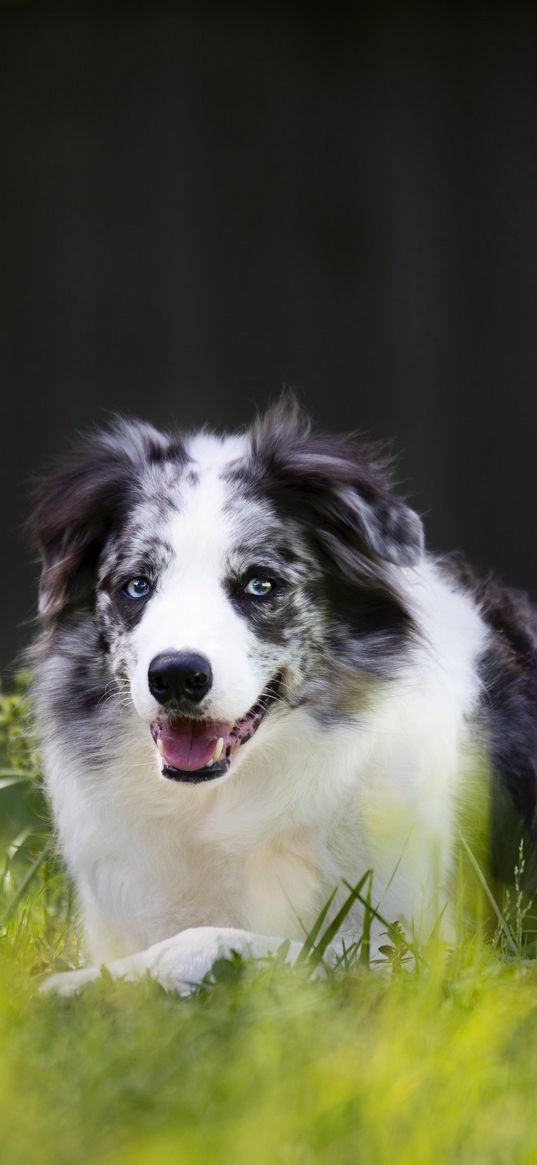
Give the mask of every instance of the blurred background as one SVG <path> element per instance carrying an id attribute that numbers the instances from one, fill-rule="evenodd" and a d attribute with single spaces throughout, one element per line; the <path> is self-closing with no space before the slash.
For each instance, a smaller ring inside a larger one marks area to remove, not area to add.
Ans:
<path id="1" fill-rule="evenodd" d="M 138 2 L 52 5 L 40 2 L 0 4 L 0 505 L 1 541 L 0 668 L 7 677 L 31 631 L 36 570 L 20 536 L 33 476 L 64 448 L 73 431 L 93 426 L 114 410 L 143 416 L 162 426 L 240 426 L 285 383 L 295 386 L 321 426 L 365 429 L 396 441 L 405 491 L 424 516 L 432 548 L 462 548 L 474 562 L 537 594 L 535 428 L 537 368 L 537 6 L 530 4 L 405 5 L 333 3 L 322 15 L 306 4 Z"/>

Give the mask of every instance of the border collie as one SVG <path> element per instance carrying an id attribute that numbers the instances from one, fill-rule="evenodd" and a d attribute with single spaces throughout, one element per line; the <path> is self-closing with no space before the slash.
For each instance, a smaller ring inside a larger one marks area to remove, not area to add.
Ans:
<path id="1" fill-rule="evenodd" d="M 332 917 L 365 870 L 374 870 L 374 902 L 380 915 L 426 937 L 441 919 L 447 937 L 453 924 L 451 896 L 460 814 L 465 803 L 489 803 L 503 787 L 530 832 L 536 803 L 537 726 L 536 615 L 525 597 L 473 579 L 469 570 L 425 553 L 421 518 L 392 492 L 387 465 L 376 450 L 353 437 L 316 434 L 292 397 L 286 397 L 236 436 L 162 434 L 146 423 L 122 421 L 82 443 L 43 484 L 31 528 L 43 560 L 39 613 L 44 627 L 34 650 L 35 695 L 47 784 L 63 856 L 77 887 L 90 966 L 51 977 L 45 986 L 68 994 L 99 975 L 103 963 L 114 977 L 134 978 L 147 972 L 169 989 L 187 992 L 208 974 L 216 959 L 233 951 L 295 959 L 307 933 L 336 886 Z M 357 941 L 362 931 L 362 904 L 354 902 L 339 943 Z M 373 952 L 384 941 L 379 921 L 372 936 Z"/>

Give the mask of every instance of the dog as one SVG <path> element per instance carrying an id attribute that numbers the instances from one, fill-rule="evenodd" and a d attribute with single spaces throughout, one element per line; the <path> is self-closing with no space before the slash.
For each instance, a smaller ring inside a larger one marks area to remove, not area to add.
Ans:
<path id="1" fill-rule="evenodd" d="M 51 976 L 45 987 L 68 995 L 99 976 L 103 963 L 112 976 L 131 979 L 148 973 L 167 989 L 187 993 L 208 976 L 217 958 L 233 953 L 294 960 L 334 889 L 328 923 L 366 870 L 374 872 L 372 959 L 386 940 L 382 920 L 395 920 L 415 937 L 428 936 L 440 922 L 448 939 L 455 926 L 452 889 L 461 814 L 468 803 L 476 815 L 505 798 L 531 841 L 535 824 L 537 745 L 537 621 L 528 599 L 489 580 L 477 581 L 465 564 L 426 553 L 421 517 L 392 490 L 389 467 L 378 448 L 353 436 L 316 433 L 294 398 L 285 396 L 236 436 L 164 434 L 144 422 L 121 420 L 81 442 L 42 483 L 30 530 L 42 558 L 39 611 L 42 628 L 33 650 L 34 692 L 46 782 L 63 857 L 77 888 L 89 966 Z M 336 960 L 347 943 L 360 944 L 364 905 L 358 894 L 327 957 Z M 501 828 L 489 844 L 498 857 L 504 838 Z"/>

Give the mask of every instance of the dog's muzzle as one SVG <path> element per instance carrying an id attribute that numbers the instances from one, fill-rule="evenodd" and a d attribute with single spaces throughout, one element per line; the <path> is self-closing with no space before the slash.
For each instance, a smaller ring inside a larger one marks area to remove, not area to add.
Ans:
<path id="1" fill-rule="evenodd" d="M 257 701 L 245 716 L 233 722 L 216 721 L 193 716 L 174 714 L 171 705 L 171 699 L 165 701 L 167 717 L 159 717 L 151 726 L 152 735 L 163 762 L 162 775 L 174 780 L 196 783 L 214 779 L 223 775 L 227 772 L 238 749 L 251 739 L 281 694 L 281 677 L 278 676 L 268 684 Z"/>

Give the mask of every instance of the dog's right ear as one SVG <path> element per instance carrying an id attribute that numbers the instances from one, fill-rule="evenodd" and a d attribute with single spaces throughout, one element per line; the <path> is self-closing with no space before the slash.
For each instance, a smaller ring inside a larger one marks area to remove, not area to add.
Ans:
<path id="1" fill-rule="evenodd" d="M 178 444 L 142 421 L 118 421 L 108 429 L 82 440 L 41 483 L 37 492 L 37 504 L 28 524 L 28 532 L 32 543 L 39 551 L 42 562 L 38 613 L 45 618 L 55 618 L 68 607 L 89 602 L 93 589 L 96 565 L 106 537 L 121 520 L 129 505 L 141 495 L 143 478 L 150 464 L 175 454 Z"/>
<path id="2" fill-rule="evenodd" d="M 281 512 L 302 520 L 330 561 L 348 577 L 361 579 L 380 563 L 408 567 L 418 564 L 424 549 L 424 533 L 420 517 L 392 490 L 389 468 L 390 459 L 381 448 L 349 434 L 328 436 L 311 430 L 309 419 L 300 407 L 295 396 L 286 392 L 250 429 L 250 440 L 254 464 L 259 468 L 267 490 L 277 499 Z"/>

